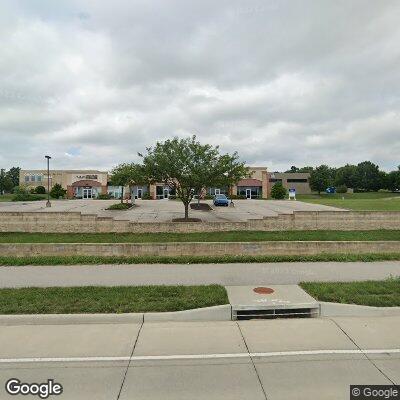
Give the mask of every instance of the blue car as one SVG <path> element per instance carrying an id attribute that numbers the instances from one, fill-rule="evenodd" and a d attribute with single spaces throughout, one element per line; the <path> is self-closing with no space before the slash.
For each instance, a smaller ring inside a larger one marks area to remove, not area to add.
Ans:
<path id="1" fill-rule="evenodd" d="M 217 194 L 219 195 L 215 195 L 213 201 L 214 206 L 229 206 L 229 199 L 223 194 Z"/>

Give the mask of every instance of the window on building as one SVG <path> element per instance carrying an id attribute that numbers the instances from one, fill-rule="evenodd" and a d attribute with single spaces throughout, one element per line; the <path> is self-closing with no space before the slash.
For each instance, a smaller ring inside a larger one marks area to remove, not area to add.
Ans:
<path id="1" fill-rule="evenodd" d="M 270 180 L 269 178 L 269 182 L 273 183 L 280 182 L 282 183 L 282 179 L 271 178 Z"/>
<path id="2" fill-rule="evenodd" d="M 304 178 L 306 179 L 296 178 L 290 178 L 292 179 L 287 179 L 287 182 L 290 183 L 307 183 L 308 181 L 308 179 Z"/>
<path id="3" fill-rule="evenodd" d="M 30 178 L 29 176 L 25 176 L 25 182 L 29 182 Z"/>

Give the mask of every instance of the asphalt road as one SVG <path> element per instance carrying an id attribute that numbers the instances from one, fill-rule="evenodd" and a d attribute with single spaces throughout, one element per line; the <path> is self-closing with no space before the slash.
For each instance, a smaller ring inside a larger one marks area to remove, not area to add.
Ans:
<path id="1" fill-rule="evenodd" d="M 6 393 L 5 386 L 8 379 L 15 378 L 27 383 L 42 383 L 51 378 L 63 386 L 63 394 L 52 399 L 112 400 L 117 399 L 158 400 L 217 399 L 270 400 L 349 399 L 349 384 L 400 384 L 400 317 L 350 318 L 329 318 L 228 322 L 183 322 L 131 324 L 33 325 L 4 325 L 0 327 L 0 399 L 28 398 L 24 396 L 12 397 Z"/>
<path id="2" fill-rule="evenodd" d="M 162 284 L 167 285 L 180 284 L 184 285 L 207 284 L 217 283 L 224 285 L 283 284 L 296 284 L 301 281 L 336 281 L 375 280 L 384 279 L 391 276 L 400 276 L 400 262 L 394 261 L 392 262 L 345 262 L 280 263 L 240 264 L 202 264 L 182 265 L 176 264 L 100 265 L 52 266 L 0 267 L 0 287 L 16 287 L 35 286 L 39 287 L 62 286 L 105 285 L 105 286 Z"/>

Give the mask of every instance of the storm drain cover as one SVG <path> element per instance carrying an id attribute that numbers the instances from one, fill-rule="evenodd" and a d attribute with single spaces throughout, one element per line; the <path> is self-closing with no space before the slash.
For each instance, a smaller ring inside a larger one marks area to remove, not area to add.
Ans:
<path id="1" fill-rule="evenodd" d="M 290 318 L 291 317 L 310 317 L 319 315 L 319 305 L 317 301 L 297 285 L 273 285 L 269 286 L 226 286 L 229 300 L 232 307 L 232 319 Z"/>
<path id="2" fill-rule="evenodd" d="M 267 287 L 257 287 L 253 289 L 254 292 L 258 294 L 270 294 L 274 293 L 274 289 Z"/>

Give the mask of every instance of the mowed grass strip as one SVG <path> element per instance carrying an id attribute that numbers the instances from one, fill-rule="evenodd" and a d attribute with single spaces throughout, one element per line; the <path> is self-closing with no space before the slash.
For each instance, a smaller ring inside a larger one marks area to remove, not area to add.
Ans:
<path id="1" fill-rule="evenodd" d="M 268 255 L 262 256 L 236 255 L 214 256 L 141 256 L 135 257 L 113 256 L 42 256 L 18 257 L 0 256 L 0 266 L 35 266 L 47 265 L 51 266 L 62 265 L 104 265 L 127 264 L 206 264 L 229 263 L 263 263 L 267 262 L 271 263 L 290 262 L 350 262 L 361 261 L 365 262 L 386 261 L 400 261 L 400 253 L 372 253 L 368 254 L 329 254 L 307 255 L 282 255 L 272 256 Z"/>
<path id="2" fill-rule="evenodd" d="M 179 311 L 225 304 L 229 303 L 225 288 L 218 285 L 209 285 L 207 286 L 141 286 L 131 287 L 127 286 L 111 287 L 68 287 L 34 288 L 0 289 L 0 314 L 65 314 L 88 313 L 122 313 Z"/>
<path id="3" fill-rule="evenodd" d="M 400 278 L 394 278 L 382 281 L 347 282 L 304 282 L 299 285 L 318 301 L 341 303 L 363 305 L 381 307 L 391 307 L 400 306 Z"/>
<path id="4" fill-rule="evenodd" d="M 0 243 L 154 243 L 177 242 L 247 242 L 270 241 L 386 241 L 400 241 L 400 230 L 347 231 L 313 231 L 238 231 L 218 232 L 184 233 L 0 233 Z"/>
<path id="5" fill-rule="evenodd" d="M 387 192 L 372 192 L 370 193 L 366 193 L 326 194 L 322 193 L 321 195 L 316 194 L 304 195 L 298 195 L 297 199 L 308 203 L 319 204 L 357 211 L 400 211 L 400 194 Z"/>

